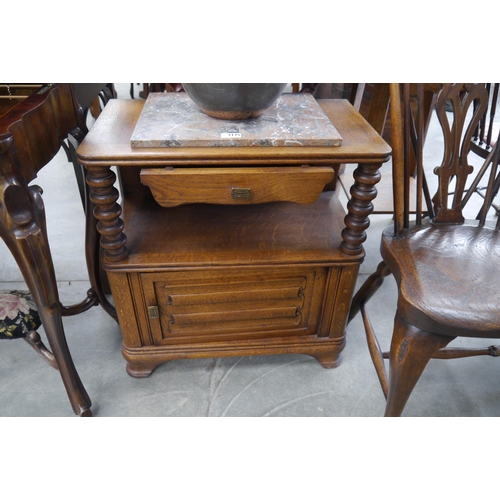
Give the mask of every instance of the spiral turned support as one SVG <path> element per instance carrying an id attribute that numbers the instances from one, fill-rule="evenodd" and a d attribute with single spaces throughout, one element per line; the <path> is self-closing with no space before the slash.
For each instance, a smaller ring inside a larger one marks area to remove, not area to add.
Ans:
<path id="1" fill-rule="evenodd" d="M 370 226 L 369 216 L 373 211 L 373 207 L 372 200 L 377 196 L 377 190 L 374 186 L 380 181 L 381 175 L 379 171 L 380 165 L 364 164 L 360 164 L 353 174 L 354 178 L 354 183 L 350 190 L 351 198 L 347 205 L 348 213 L 344 220 L 346 226 L 342 232 L 343 242 L 341 246 L 341 250 L 348 255 L 360 255 L 363 251 L 362 243 L 366 240 L 366 229 Z"/>
<path id="2" fill-rule="evenodd" d="M 101 236 L 101 245 L 104 251 L 104 258 L 110 261 L 117 262 L 126 259 L 128 255 L 128 251 L 126 247 L 126 237 L 123 232 L 124 226 L 123 220 L 120 218 L 121 212 L 121 208 L 117 201 L 119 197 L 119 192 L 114 186 L 117 177 L 109 167 L 100 167 L 88 169 L 87 182 L 90 188 L 90 199 L 95 206 L 94 211 L 94 216 L 98 220 L 97 229 Z"/>

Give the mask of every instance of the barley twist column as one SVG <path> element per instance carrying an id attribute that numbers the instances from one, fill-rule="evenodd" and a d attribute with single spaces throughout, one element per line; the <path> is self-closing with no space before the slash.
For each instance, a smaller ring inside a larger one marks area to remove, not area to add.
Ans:
<path id="1" fill-rule="evenodd" d="M 126 259 L 128 255 L 128 251 L 126 245 L 126 237 L 123 232 L 124 226 L 123 220 L 120 217 L 122 211 L 120 206 L 117 202 L 119 196 L 119 192 L 114 186 L 117 177 L 109 167 L 90 167 L 88 170 L 87 182 L 90 188 L 90 199 L 95 206 L 94 211 L 95 218 L 98 220 L 97 229 L 101 236 L 101 245 L 104 251 L 104 258 L 112 262 L 117 262 Z"/>
<path id="2" fill-rule="evenodd" d="M 343 241 L 341 246 L 341 250 L 348 255 L 358 255 L 362 253 L 363 249 L 362 245 L 367 236 L 365 230 L 370 226 L 369 216 L 373 211 L 373 207 L 372 200 L 377 196 L 377 190 L 375 186 L 379 181 L 381 177 L 379 170 L 381 164 L 360 164 L 353 174 L 354 178 L 354 183 L 350 190 L 351 198 L 347 205 L 348 213 L 344 220 L 346 226 L 342 232 Z"/>

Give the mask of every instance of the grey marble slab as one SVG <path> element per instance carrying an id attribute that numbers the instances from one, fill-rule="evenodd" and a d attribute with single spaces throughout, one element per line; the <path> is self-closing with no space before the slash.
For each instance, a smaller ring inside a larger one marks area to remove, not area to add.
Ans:
<path id="1" fill-rule="evenodd" d="M 211 117 L 202 112 L 186 93 L 150 93 L 147 99 L 131 138 L 131 148 L 160 147 L 229 147 L 252 146 L 265 147 L 288 146 L 295 147 L 314 146 L 319 147 L 342 146 L 342 137 L 311 94 L 284 94 L 259 117 L 246 120 L 230 121 Z"/>

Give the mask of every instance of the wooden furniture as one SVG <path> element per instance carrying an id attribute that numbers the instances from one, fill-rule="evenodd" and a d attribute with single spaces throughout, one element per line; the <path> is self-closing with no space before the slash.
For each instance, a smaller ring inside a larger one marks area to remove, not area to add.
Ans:
<path id="1" fill-rule="evenodd" d="M 0 84 L 0 118 L 6 114 L 29 96 L 39 91 L 43 85 L 38 83 L 32 84 Z"/>
<path id="2" fill-rule="evenodd" d="M 484 349 L 446 348 L 457 337 L 500 338 L 500 222 L 487 220 L 489 202 L 498 173 L 499 147 L 494 150 L 485 201 L 477 220 L 464 220 L 463 212 L 466 181 L 474 169 L 468 164 L 469 144 L 480 117 L 486 108 L 488 97 L 484 84 L 444 84 L 436 97 L 436 112 L 443 131 L 445 153 L 442 165 L 433 169 L 438 178 L 435 196 L 425 195 L 426 178 L 423 162 L 423 140 L 425 128 L 423 86 L 418 84 L 418 107 L 414 112 L 410 104 L 410 87 L 405 83 L 402 102 L 400 84 L 391 84 L 391 103 L 395 221 L 394 226 L 385 230 L 382 237 L 381 250 L 383 261 L 356 294 L 351 307 L 350 319 L 362 311 L 370 351 L 387 401 L 385 416 L 400 416 L 413 389 L 430 358 L 448 359 L 486 354 L 498 356 L 500 347 L 494 346 Z M 392 273 L 397 281 L 399 294 L 390 354 L 381 353 L 364 305 L 380 286 L 384 277 Z M 416 156 L 416 217 L 410 217 L 409 197 L 410 159 Z M 383 360 L 387 355 L 390 360 L 390 376 L 387 381 Z M 453 114 L 448 117 L 444 106 L 447 101 L 453 105 Z M 474 113 L 466 115 L 474 103 Z"/>
<path id="3" fill-rule="evenodd" d="M 499 104 L 499 97 L 500 83 L 486 85 L 489 96 L 488 106 L 480 118 L 479 123 L 473 135 L 470 145 L 470 150 L 485 160 L 483 165 L 475 177 L 468 189 L 464 202 L 466 203 L 474 193 L 478 194 L 484 198 L 484 192 L 487 186 L 479 186 L 489 168 L 494 154 L 494 150 L 500 130 L 500 123 L 496 115 L 496 111 Z M 498 217 L 500 215 L 500 206 L 494 203 L 494 198 L 497 196 L 500 189 L 500 175 L 498 175 L 493 186 L 493 193 L 489 201 L 491 206 L 495 211 Z"/>
<path id="4" fill-rule="evenodd" d="M 499 97 L 500 83 L 486 84 L 486 86 L 489 96 L 488 106 L 481 116 L 477 127 L 473 135 L 470 146 L 472 151 L 481 157 L 486 159 L 495 145 L 499 131 L 498 121 L 495 120 Z"/>
<path id="5" fill-rule="evenodd" d="M 34 301 L 50 347 L 50 351 L 44 346 L 34 330 L 27 335 L 26 339 L 49 364 L 59 370 L 75 415 L 91 416 L 91 401 L 80 379 L 71 357 L 66 340 L 61 317 L 82 313 L 100 302 L 108 305 L 108 313 L 113 315 L 114 309 L 104 296 L 98 274 L 98 260 L 95 255 L 99 248 L 99 239 L 94 225 L 89 217 L 86 246 L 91 285 L 86 297 L 81 303 L 70 306 L 63 306 L 60 301 L 46 228 L 45 213 L 41 188 L 31 184 L 40 169 L 46 166 L 59 150 L 64 140 L 71 136 L 81 140 L 85 134 L 85 127 L 73 84 L 0 85 L 0 204 L 0 235 L 16 260 Z"/>
<path id="6" fill-rule="evenodd" d="M 76 149 L 83 138 L 89 131 L 87 123 L 89 113 L 96 119 L 103 108 L 111 98 L 117 98 L 112 84 L 100 83 L 76 83 L 72 85 L 77 114 L 79 118 L 79 123 L 78 134 L 69 134 L 66 140 L 62 142 L 69 161 L 73 163 L 74 170 L 84 210 L 86 210 L 87 203 L 85 173 L 84 169 L 78 162 L 76 156 Z"/>
<path id="7" fill-rule="evenodd" d="M 70 131 L 78 127 L 71 88 L 67 85 L 42 85 L 26 98 L 21 99 L 0 118 L 0 235 L 4 240 L 18 264 L 36 305 L 57 366 L 67 391 L 74 413 L 83 416 L 91 416 L 91 402 L 82 384 L 72 360 L 65 338 L 61 316 L 80 312 L 91 303 L 90 295 L 82 304 L 69 308 L 64 308 L 59 301 L 55 275 L 46 230 L 44 209 L 41 195 L 43 191 L 37 186 L 27 186 L 35 178 L 38 170 L 47 164 L 60 148 L 61 142 Z"/>
<path id="8" fill-rule="evenodd" d="M 378 169 L 389 158 L 390 149 L 348 102 L 343 100 L 322 101 L 321 106 L 342 136 L 342 147 L 219 147 L 131 148 L 130 139 L 144 103 L 132 100 L 114 100 L 109 103 L 77 151 L 79 160 L 88 170 L 88 180 L 104 251 L 103 266 L 107 271 L 123 335 L 123 351 L 129 375 L 139 377 L 148 376 L 157 365 L 172 359 L 286 353 L 302 353 L 314 356 L 326 367 L 337 366 L 345 342 L 345 325 L 359 266 L 364 256 L 362 245 L 379 178 Z M 335 192 L 322 192 L 317 187 L 318 175 L 324 185 L 336 175 L 339 165 L 346 162 L 358 162 L 347 217 Z M 117 202 L 119 196 L 111 166 L 117 166 L 121 183 L 122 207 Z M 314 204 L 308 186 L 310 178 L 316 191 Z M 155 201 L 148 187 L 140 180 L 151 186 L 162 206 Z M 294 193 L 294 203 L 285 201 L 289 193 Z"/>
<path id="9" fill-rule="evenodd" d="M 109 302 L 107 295 L 111 294 L 106 274 L 101 267 L 99 238 L 96 229 L 96 221 L 93 215 L 93 205 L 89 197 L 89 191 L 86 181 L 86 169 L 77 161 L 76 150 L 81 142 L 88 132 L 88 114 L 97 117 L 110 99 L 117 97 L 113 84 L 97 83 L 76 83 L 72 85 L 76 113 L 79 125 L 68 136 L 62 143 L 68 159 L 72 163 L 84 211 L 86 215 L 86 260 L 92 287 L 99 303 L 108 314 L 116 320 L 116 312 L 114 306 Z"/>
<path id="10" fill-rule="evenodd" d="M 385 83 L 369 84 L 370 91 L 364 100 L 359 91 L 363 92 L 366 84 L 358 84 L 352 91 L 356 91 L 351 97 L 351 102 L 358 102 L 358 109 L 372 127 L 385 139 L 391 142 L 391 120 L 389 115 L 390 99 L 389 84 Z M 373 214 L 394 214 L 392 190 L 393 192 L 393 183 L 392 172 L 388 164 L 382 171 L 382 181 L 377 185 L 378 194 L 374 204 Z M 440 90 L 439 84 L 426 83 L 423 90 L 424 94 L 424 136 L 426 135 L 434 107 L 435 94 Z M 347 170 L 339 174 L 339 180 L 348 197 L 351 171 Z M 414 184 L 416 164 L 414 156 L 410 161 L 410 182 L 413 189 Z M 416 101 L 416 85 L 412 84 L 410 90 L 412 106 Z M 410 201 L 411 210 L 415 212 L 415 201 L 412 197 Z"/>

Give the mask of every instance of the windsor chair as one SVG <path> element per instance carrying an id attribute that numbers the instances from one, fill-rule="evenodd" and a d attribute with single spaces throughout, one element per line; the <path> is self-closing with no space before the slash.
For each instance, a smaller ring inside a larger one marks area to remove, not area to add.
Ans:
<path id="1" fill-rule="evenodd" d="M 449 359 L 486 354 L 496 356 L 500 354 L 500 346 L 477 349 L 446 347 L 458 337 L 500 338 L 500 222 L 487 217 L 498 173 L 499 147 L 497 142 L 490 160 L 487 186 L 482 207 L 476 219 L 466 220 L 463 213 L 467 181 L 473 170 L 468 161 L 469 145 L 478 123 L 488 104 L 488 94 L 485 84 L 443 84 L 436 94 L 435 108 L 444 138 L 443 164 L 434 168 L 437 184 L 435 195 L 431 195 L 423 159 L 423 142 L 425 127 L 423 85 L 418 85 L 416 107 L 410 105 L 410 85 L 390 84 L 391 106 L 394 194 L 394 224 L 383 232 L 381 244 L 382 261 L 353 298 L 349 319 L 361 312 L 371 356 L 386 399 L 385 416 L 400 416 L 420 376 L 431 358 Z M 389 274 L 394 274 L 398 287 L 398 301 L 390 352 L 381 351 L 365 306 Z M 413 215 L 409 204 L 411 167 L 414 161 L 416 165 L 416 211 Z M 385 372 L 384 360 L 387 356 L 390 361 L 389 378 Z M 447 100 L 454 112 L 448 114 L 444 108 Z"/>

